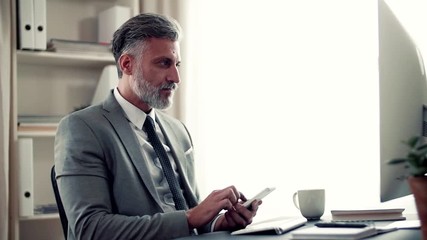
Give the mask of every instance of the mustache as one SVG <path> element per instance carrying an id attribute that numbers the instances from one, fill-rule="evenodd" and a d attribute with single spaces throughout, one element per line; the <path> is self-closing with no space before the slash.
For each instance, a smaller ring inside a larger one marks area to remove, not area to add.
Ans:
<path id="1" fill-rule="evenodd" d="M 174 90 L 178 89 L 178 84 L 171 82 L 167 83 L 165 83 L 160 86 L 160 89 Z"/>

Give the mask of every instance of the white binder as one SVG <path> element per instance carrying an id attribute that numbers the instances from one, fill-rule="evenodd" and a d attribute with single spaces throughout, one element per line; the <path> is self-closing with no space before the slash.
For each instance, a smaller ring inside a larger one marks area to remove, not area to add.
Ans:
<path id="1" fill-rule="evenodd" d="M 47 41 L 46 32 L 46 0 L 33 0 L 34 6 L 34 40 L 35 44 L 34 45 L 34 49 L 39 50 L 46 50 Z"/>
<path id="2" fill-rule="evenodd" d="M 34 49 L 35 44 L 34 37 L 34 4 L 33 0 L 18 0 L 18 13 L 19 19 L 18 17 L 19 41 L 18 48 L 21 49 Z"/>
<path id="3" fill-rule="evenodd" d="M 19 181 L 19 216 L 33 216 L 34 212 L 34 198 L 33 187 L 34 189 L 33 180 L 33 138 L 18 138 L 18 147 Z"/>

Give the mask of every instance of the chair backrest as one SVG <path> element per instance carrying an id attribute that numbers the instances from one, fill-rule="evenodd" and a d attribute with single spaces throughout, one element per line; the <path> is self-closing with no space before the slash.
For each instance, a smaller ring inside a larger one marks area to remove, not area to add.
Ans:
<path id="1" fill-rule="evenodd" d="M 62 202 L 61 197 L 59 192 L 57 183 L 56 178 L 55 166 L 53 166 L 51 170 L 51 181 L 55 198 L 57 205 L 60 218 L 62 226 L 65 239 L 67 239 L 68 231 L 68 221 L 65 212 Z"/>

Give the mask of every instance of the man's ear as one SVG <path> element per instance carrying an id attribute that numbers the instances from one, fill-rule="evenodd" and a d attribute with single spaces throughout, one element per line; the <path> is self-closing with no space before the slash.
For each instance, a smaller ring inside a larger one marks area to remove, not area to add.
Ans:
<path id="1" fill-rule="evenodd" d="M 127 75 L 132 75 L 133 70 L 133 66 L 134 60 L 133 62 L 133 57 L 128 54 L 124 54 L 120 56 L 119 61 L 119 66 L 122 72 Z"/>

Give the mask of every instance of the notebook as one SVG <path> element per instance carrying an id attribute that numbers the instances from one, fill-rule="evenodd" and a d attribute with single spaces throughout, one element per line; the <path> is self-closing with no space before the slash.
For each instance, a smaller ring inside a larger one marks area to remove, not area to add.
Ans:
<path id="1" fill-rule="evenodd" d="M 274 219 L 251 224 L 244 229 L 237 230 L 232 232 L 231 235 L 254 234 L 283 234 L 287 232 L 295 229 L 304 225 L 308 221 L 304 218 L 300 217 L 288 217 L 284 218 L 278 218 Z"/>
<path id="2" fill-rule="evenodd" d="M 367 237 L 372 236 L 377 234 L 377 230 L 373 227 L 357 228 L 322 228 L 313 226 L 315 227 L 304 228 L 292 232 L 292 239 L 295 240 L 302 239 L 306 240 L 311 239 L 324 239 L 330 240 L 334 239 L 347 240 L 355 240 L 362 239 Z"/>
<path id="3" fill-rule="evenodd" d="M 406 209 L 402 208 L 379 208 L 377 209 L 343 209 L 331 210 L 332 220 L 341 221 L 366 221 L 399 220 L 406 220 L 402 213 Z"/>
<path id="4" fill-rule="evenodd" d="M 355 240 L 362 239 L 367 237 L 394 231 L 398 229 L 394 224 L 390 224 L 382 227 L 376 227 L 373 225 L 362 228 L 338 227 L 310 227 L 296 230 L 292 232 L 292 239 L 294 240 L 305 239 L 303 240 L 316 239 L 324 239 L 331 240 L 335 239 L 344 240 Z"/>

